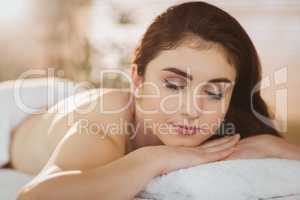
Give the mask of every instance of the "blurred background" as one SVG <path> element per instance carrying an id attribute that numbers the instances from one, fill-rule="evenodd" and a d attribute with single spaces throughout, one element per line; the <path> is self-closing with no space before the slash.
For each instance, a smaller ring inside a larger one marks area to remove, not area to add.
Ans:
<path id="1" fill-rule="evenodd" d="M 105 69 L 121 69 L 129 73 L 131 56 L 142 35 L 155 16 L 170 6 L 185 1 L 173 0 L 124 0 L 120 1 L 114 0 L 0 0 L 1 5 L 0 12 L 0 81 L 17 79 L 29 70 L 44 70 L 44 74 L 25 77 L 30 78 L 41 76 L 53 75 L 77 81 L 88 81 L 98 87 L 128 87 L 128 83 L 123 77 L 113 74 L 100 79 L 100 72 Z M 256 46 L 262 61 L 264 82 L 263 96 L 271 107 L 278 122 L 283 122 L 287 128 L 284 133 L 291 142 L 300 144 L 300 105 L 300 93 L 298 89 L 300 85 L 299 74 L 300 56 L 300 0 L 267 0 L 263 1 L 255 0 L 230 0 L 226 1 L 218 0 L 209 0 L 208 2 L 223 8 L 237 19 L 247 31 Z"/>

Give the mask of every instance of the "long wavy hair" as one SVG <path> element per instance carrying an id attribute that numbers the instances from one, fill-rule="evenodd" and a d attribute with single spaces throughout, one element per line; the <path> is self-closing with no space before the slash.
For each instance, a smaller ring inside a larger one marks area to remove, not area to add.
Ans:
<path id="1" fill-rule="evenodd" d="M 225 129 L 218 128 L 218 134 L 215 134 L 210 140 L 226 134 L 226 125 L 229 123 L 234 124 L 236 133 L 240 133 L 242 138 L 260 134 L 270 134 L 280 136 L 274 126 L 265 124 L 254 115 L 253 109 L 261 115 L 268 118 L 271 117 L 266 104 L 262 98 L 259 90 L 252 92 L 255 87 L 259 86 L 261 79 L 261 64 L 256 50 L 250 38 L 239 22 L 226 12 L 217 7 L 201 1 L 189 2 L 173 6 L 155 18 L 155 19 L 146 31 L 134 53 L 132 63 L 138 66 L 137 70 L 139 76 L 144 76 L 148 63 L 158 55 L 162 51 L 176 48 L 188 33 L 207 41 L 216 43 L 222 46 L 225 50 L 228 58 L 232 61 L 237 73 L 237 75 L 230 104 L 222 125 L 219 127 L 225 127 Z"/>

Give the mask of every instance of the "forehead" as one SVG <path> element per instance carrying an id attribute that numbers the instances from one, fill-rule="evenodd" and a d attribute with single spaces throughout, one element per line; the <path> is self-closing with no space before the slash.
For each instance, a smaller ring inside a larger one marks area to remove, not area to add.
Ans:
<path id="1" fill-rule="evenodd" d="M 146 76 L 156 75 L 163 73 L 162 69 L 169 67 L 174 67 L 191 74 L 194 80 L 200 80 L 202 81 L 222 77 L 228 78 L 230 80 L 234 81 L 236 74 L 233 64 L 232 66 L 227 60 L 224 50 L 220 48 L 214 47 L 207 49 L 197 49 L 184 46 L 179 46 L 178 48 L 170 50 L 161 51 L 157 57 L 155 58 L 148 64 L 147 69 Z"/>

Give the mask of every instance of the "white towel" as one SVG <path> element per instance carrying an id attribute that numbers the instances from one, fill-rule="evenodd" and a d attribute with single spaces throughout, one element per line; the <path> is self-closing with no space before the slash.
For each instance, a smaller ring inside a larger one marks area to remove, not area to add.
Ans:
<path id="1" fill-rule="evenodd" d="M 0 83 L 0 167 L 6 164 L 9 160 L 9 150 L 11 134 L 11 130 L 17 126 L 21 122 L 30 114 L 37 113 L 54 104 L 60 100 L 69 96 L 75 93 L 82 91 L 85 88 L 81 85 L 78 85 L 73 82 L 63 79 L 56 78 L 52 77 L 46 78 L 26 79 L 24 80 L 8 81 Z"/>
<path id="2" fill-rule="evenodd" d="M 277 159 L 255 159 L 251 160 L 232 160 L 216 162 L 185 169 L 178 170 L 162 176 L 154 178 L 147 186 L 144 190 L 137 195 L 135 200 L 223 200 L 292 200 L 300 200 L 300 161 Z"/>

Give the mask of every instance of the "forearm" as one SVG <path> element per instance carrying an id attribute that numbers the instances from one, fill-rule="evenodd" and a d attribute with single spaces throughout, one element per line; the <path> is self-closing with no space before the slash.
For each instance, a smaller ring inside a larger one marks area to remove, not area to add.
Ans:
<path id="1" fill-rule="evenodd" d="M 294 145 L 296 144 L 286 143 L 285 147 L 284 147 L 282 152 L 281 155 L 282 158 L 293 160 L 300 160 L 300 146 Z"/>
<path id="2" fill-rule="evenodd" d="M 92 200 L 97 199 L 116 200 L 120 199 L 121 200 L 131 199 L 154 177 L 160 173 L 160 167 L 158 163 L 151 160 L 147 156 L 142 154 L 142 152 L 135 151 L 123 157 L 104 166 L 85 172 L 64 172 L 60 174 L 56 174 L 47 177 L 43 180 L 24 189 L 18 198 L 19 200 L 28 199 L 32 200 L 39 199 L 47 200 L 58 199 L 70 199 L 75 200 L 88 199 Z"/>

